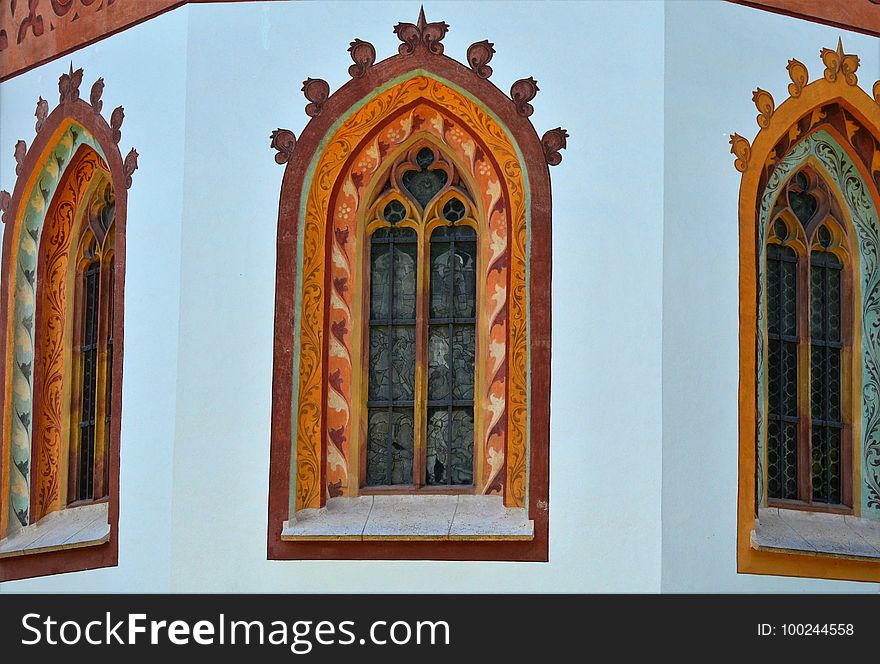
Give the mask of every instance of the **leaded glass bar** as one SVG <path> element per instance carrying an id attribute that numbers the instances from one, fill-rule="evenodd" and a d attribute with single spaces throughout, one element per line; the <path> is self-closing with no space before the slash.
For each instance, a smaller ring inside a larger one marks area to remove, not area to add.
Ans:
<path id="1" fill-rule="evenodd" d="M 79 426 L 79 468 L 77 486 L 77 500 L 91 499 L 93 495 L 97 393 L 98 355 L 98 323 L 100 266 L 97 261 L 86 268 L 83 274 L 82 297 L 82 338 L 80 349 L 82 363 L 80 393 L 81 412 Z"/>
<path id="2" fill-rule="evenodd" d="M 811 413 L 812 425 L 811 478 L 813 503 L 841 504 L 841 479 L 842 473 L 841 442 L 842 424 L 841 401 L 841 262 L 830 252 L 814 251 L 811 256 L 810 277 L 811 382 Z"/>
<path id="3" fill-rule="evenodd" d="M 371 235 L 370 272 L 368 419 L 366 485 L 413 484 L 415 375 L 416 357 L 416 303 L 418 256 L 417 235 L 413 229 L 381 228 Z M 397 213 L 395 209 L 386 210 L 386 218 Z"/>
<path id="4" fill-rule="evenodd" d="M 433 231 L 430 242 L 430 285 L 428 329 L 428 400 L 425 477 L 427 485 L 471 485 L 473 481 L 474 437 L 474 386 L 475 364 L 477 242 L 475 230 L 465 226 L 442 226 Z M 450 221 L 461 219 L 461 204 L 458 200 L 458 205 L 447 203 L 443 212 Z"/>
<path id="5" fill-rule="evenodd" d="M 798 378 L 797 361 L 798 349 L 797 316 L 797 256 L 792 249 L 771 243 L 767 248 L 767 309 L 768 343 L 767 379 L 768 387 L 767 488 L 769 498 L 782 499 L 798 499 L 798 427 L 799 423 L 797 390 Z"/>

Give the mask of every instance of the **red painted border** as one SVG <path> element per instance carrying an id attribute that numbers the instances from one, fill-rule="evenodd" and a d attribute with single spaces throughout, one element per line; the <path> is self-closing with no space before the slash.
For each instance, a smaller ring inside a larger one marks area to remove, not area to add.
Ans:
<path id="1" fill-rule="evenodd" d="M 266 1 L 281 1 L 279 0 L 179 0 L 168 6 L 146 12 L 143 16 L 133 20 L 125 22 L 118 26 L 91 38 L 85 38 L 77 44 L 42 57 L 28 64 L 0 76 L 0 83 L 8 80 L 42 65 L 91 45 L 109 37 L 129 29 L 156 17 L 185 5 L 192 4 L 215 4 L 237 2 Z M 88 25 L 88 15 L 82 19 L 84 32 Z M 134 0 L 138 2 L 143 0 Z"/>
<path id="2" fill-rule="evenodd" d="M 8 288 L 10 272 L 15 266 L 12 250 L 14 220 L 23 201 L 27 182 L 39 163 L 57 129 L 69 118 L 82 126 L 94 136 L 104 154 L 116 198 L 115 264 L 114 323 L 114 355 L 111 402 L 109 513 L 110 537 L 108 542 L 101 545 L 0 559 L 0 582 L 75 571 L 117 566 L 118 558 L 119 476 L 124 344 L 124 310 L 127 189 L 122 155 L 112 137 L 113 131 L 104 118 L 82 99 L 62 101 L 46 119 L 29 149 L 22 165 L 21 175 L 17 179 L 6 218 L 8 224 L 4 230 L 2 257 L 3 290 L 0 294 L 0 311 L 7 312 L 10 294 Z M 0 348 L 7 348 L 7 328 L 4 324 L 0 329 Z M 0 387 L 6 384 L 5 361 L 0 364 Z M 5 412 L 5 388 L 0 393 L 0 414 Z"/>
<path id="3" fill-rule="evenodd" d="M 285 169 L 280 197 L 277 248 L 276 303 L 267 546 L 269 560 L 312 559 L 405 559 L 547 561 L 549 552 L 549 439 L 551 306 L 551 196 L 549 170 L 541 142 L 529 119 L 518 114 L 512 101 L 492 83 L 445 55 L 433 55 L 421 46 L 411 55 L 396 55 L 369 68 L 363 77 L 350 80 L 327 100 L 321 113 L 307 124 Z M 279 539 L 284 521 L 288 519 L 293 415 L 291 401 L 294 376 L 295 305 L 298 216 L 305 174 L 322 141 L 338 118 L 381 86 L 418 68 L 450 81 L 486 105 L 507 127 L 523 155 L 530 188 L 531 235 L 541 240 L 530 244 L 530 378 L 530 456 L 529 517 L 535 521 L 535 540 L 525 541 L 331 542 L 292 542 Z"/>
<path id="4" fill-rule="evenodd" d="M 728 2 L 760 10 L 873 36 L 880 36 L 880 5 L 872 0 L 725 0 Z"/>

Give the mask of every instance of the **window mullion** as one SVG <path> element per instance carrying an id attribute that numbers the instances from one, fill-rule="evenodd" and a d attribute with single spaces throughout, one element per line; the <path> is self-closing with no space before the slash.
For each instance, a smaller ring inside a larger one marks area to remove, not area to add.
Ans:
<path id="1" fill-rule="evenodd" d="M 423 225 L 420 225 L 417 234 L 417 251 L 418 261 L 416 299 L 416 354 L 414 408 L 413 418 L 414 424 L 413 486 L 419 487 L 425 485 L 426 461 L 427 408 L 427 347 L 428 327 L 426 319 L 427 314 L 430 271 L 430 249 L 427 233 Z"/>

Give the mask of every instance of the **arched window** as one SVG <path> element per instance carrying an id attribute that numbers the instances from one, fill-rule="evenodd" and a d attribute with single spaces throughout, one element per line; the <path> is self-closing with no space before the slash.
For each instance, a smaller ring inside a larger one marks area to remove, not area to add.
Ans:
<path id="1" fill-rule="evenodd" d="M 739 210 L 740 248 L 740 334 L 738 564 L 739 572 L 880 581 L 880 556 L 872 543 L 880 536 L 880 326 L 880 263 L 876 260 L 880 239 L 880 170 L 880 105 L 858 85 L 859 57 L 845 53 L 839 41 L 836 49 L 822 49 L 823 74 L 811 83 L 805 64 L 789 60 L 789 97 L 777 107 L 770 93 L 759 88 L 753 94 L 760 130 L 752 143 L 735 133 L 730 139 L 736 167 L 742 174 Z"/>
<path id="2" fill-rule="evenodd" d="M 493 47 L 485 40 L 467 49 L 469 68 L 444 55 L 445 22 L 428 23 L 422 11 L 416 24 L 400 23 L 394 29 L 402 43 L 398 54 L 377 64 L 375 47 L 359 39 L 351 42 L 352 80 L 331 96 L 327 82 L 308 78 L 303 87 L 311 120 L 298 139 L 287 129 L 272 134 L 277 163 L 286 164 L 279 216 L 278 265 L 268 546 L 270 558 L 418 558 L 546 560 L 548 516 L 550 187 L 548 165 L 557 165 L 568 134 L 560 128 L 538 136 L 529 120 L 537 87 L 532 78 L 515 81 L 509 97 L 488 81 Z"/>
<path id="3" fill-rule="evenodd" d="M 113 110 L 109 123 L 101 116 L 103 79 L 96 80 L 85 103 L 78 93 L 84 72 L 72 69 L 59 79 L 60 103 L 52 112 L 41 97 L 37 104 L 37 134 L 29 150 L 23 140 L 16 145 L 17 179 L 14 193 L 0 192 L 4 223 L 0 339 L 7 359 L 2 365 L 2 475 L 0 479 L 0 581 L 116 565 L 117 545 L 122 319 L 125 214 L 127 193 L 138 158 L 134 149 L 123 159 L 117 146 L 124 114 L 121 106 Z"/>
<path id="4" fill-rule="evenodd" d="M 111 183 L 107 183 L 89 207 L 89 226 L 80 237 L 75 281 L 76 289 L 74 302 L 73 383 L 71 394 L 71 421 L 77 425 L 72 428 L 69 445 L 68 478 L 68 503 L 99 500 L 108 496 L 110 429 L 112 410 L 112 329 L 115 262 L 113 258 L 115 199 Z"/>
<path id="5" fill-rule="evenodd" d="M 776 216 L 769 227 L 766 252 L 767 340 L 767 459 L 766 482 L 768 503 L 778 505 L 808 505 L 815 509 L 852 508 L 852 413 L 846 413 L 843 396 L 852 374 L 853 319 L 852 278 L 849 242 L 842 223 L 843 216 L 828 185 L 814 169 L 806 166 L 792 176 L 775 203 Z"/>
<path id="6" fill-rule="evenodd" d="M 370 239 L 368 425 L 364 488 L 411 484 L 413 488 L 474 486 L 474 406 L 477 288 L 477 224 L 470 195 L 454 167 L 433 147 L 417 144 L 392 167 L 367 226 Z"/>

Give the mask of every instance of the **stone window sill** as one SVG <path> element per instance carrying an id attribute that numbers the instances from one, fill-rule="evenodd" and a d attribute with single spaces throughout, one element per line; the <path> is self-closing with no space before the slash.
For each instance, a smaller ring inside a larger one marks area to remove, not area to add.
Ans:
<path id="1" fill-rule="evenodd" d="M 880 560 L 880 522 L 844 515 L 775 508 L 762 508 L 759 513 L 755 528 L 750 535 L 753 549 L 805 553 L 860 560 Z"/>
<path id="2" fill-rule="evenodd" d="M 109 541 L 110 527 L 108 520 L 108 502 L 83 505 L 59 510 L 46 516 L 38 522 L 25 527 L 0 542 L 0 558 L 6 558 L 76 548 L 100 545 Z"/>
<path id="3" fill-rule="evenodd" d="M 514 540 L 529 541 L 534 539 L 534 522 L 529 519 L 525 508 L 505 508 L 500 496 L 446 495 L 377 495 L 352 498 L 330 498 L 324 508 L 300 510 L 294 519 L 285 522 L 280 538 L 285 541 L 343 541 L 350 540 L 371 541 L 446 540 L 469 541 Z"/>

